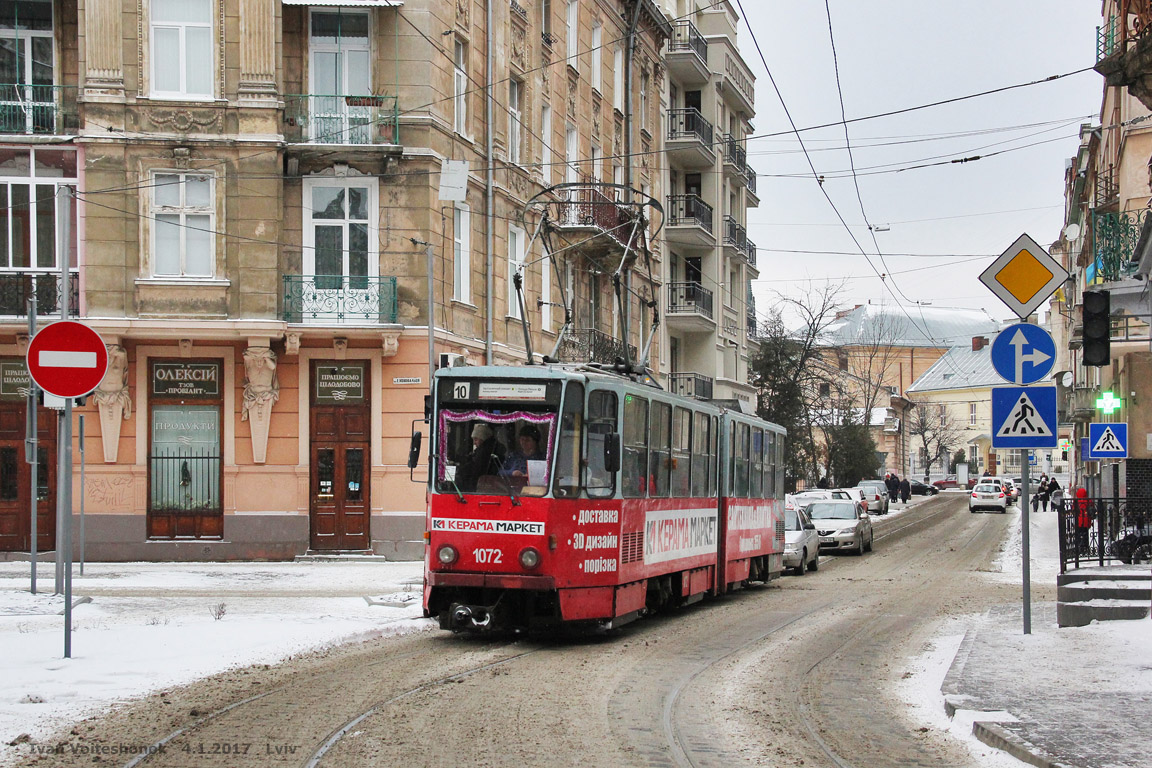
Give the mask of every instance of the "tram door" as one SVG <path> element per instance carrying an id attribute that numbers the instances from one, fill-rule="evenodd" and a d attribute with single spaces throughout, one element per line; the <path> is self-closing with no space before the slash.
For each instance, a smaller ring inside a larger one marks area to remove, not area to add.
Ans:
<path id="1" fill-rule="evenodd" d="M 314 362 L 312 368 L 311 449 L 310 492 L 310 547 L 315 550 L 366 550 L 370 548 L 370 414 L 368 397 L 368 362 L 336 363 Z"/>
<path id="2" fill-rule="evenodd" d="M 31 551 L 31 466 L 26 460 L 24 435 L 25 431 L 25 407 L 6 403 L 0 409 L 0 552 Z M 38 413 L 39 450 L 37 520 L 37 551 L 47 551 L 55 549 L 56 487 L 56 415 L 54 411 L 41 408 Z"/>

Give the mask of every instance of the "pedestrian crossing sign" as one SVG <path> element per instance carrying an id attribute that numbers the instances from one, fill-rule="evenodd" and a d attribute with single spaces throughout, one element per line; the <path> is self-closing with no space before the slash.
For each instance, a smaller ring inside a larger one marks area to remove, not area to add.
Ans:
<path id="1" fill-rule="evenodd" d="M 1088 446 L 1089 444 L 1092 459 L 1111 458 L 1127 458 L 1128 452 L 1128 423 L 1089 423 L 1089 429 Z"/>
<path id="2" fill-rule="evenodd" d="M 1050 385 L 1022 387 L 992 387 L 992 447 L 997 448 L 1028 449 L 1054 449 L 1058 446 L 1057 426 L 1056 387 Z"/>

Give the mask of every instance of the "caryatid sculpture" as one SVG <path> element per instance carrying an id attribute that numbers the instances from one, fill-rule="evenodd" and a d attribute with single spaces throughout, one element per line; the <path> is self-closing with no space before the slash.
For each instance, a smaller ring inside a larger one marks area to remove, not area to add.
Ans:
<path id="1" fill-rule="evenodd" d="M 242 409 L 242 421 L 250 421 L 253 456 L 254 463 L 265 463 L 271 411 L 273 406 L 279 399 L 279 385 L 276 368 L 276 354 L 269 347 L 249 347 L 243 354 L 246 375 Z"/>
<path id="2" fill-rule="evenodd" d="M 98 407 L 101 427 L 105 463 L 115 463 L 117 460 L 121 421 L 131 418 L 132 406 L 128 382 L 128 361 L 126 349 L 118 344 L 107 344 L 108 360 L 107 372 L 93 393 L 93 397 Z"/>

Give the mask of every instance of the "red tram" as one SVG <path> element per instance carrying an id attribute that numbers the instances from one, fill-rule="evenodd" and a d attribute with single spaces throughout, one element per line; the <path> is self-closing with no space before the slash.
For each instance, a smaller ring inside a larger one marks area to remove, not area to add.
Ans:
<path id="1" fill-rule="evenodd" d="M 555 627 L 579 622 L 616 627 L 649 611 L 691 603 L 753 581 L 769 581 L 783 571 L 783 428 L 713 404 L 678 396 L 619 375 L 580 367 L 550 365 L 527 367 L 465 367 L 437 371 L 431 403 L 424 612 L 446 629 L 468 632 Z M 410 467 L 418 462 L 419 436 L 415 436 Z"/>

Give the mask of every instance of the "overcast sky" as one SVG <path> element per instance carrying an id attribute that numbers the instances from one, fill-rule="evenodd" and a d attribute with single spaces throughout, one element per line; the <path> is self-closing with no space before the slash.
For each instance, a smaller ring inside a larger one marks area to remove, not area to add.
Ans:
<path id="1" fill-rule="evenodd" d="M 796 298 L 827 280 L 847 278 L 842 297 L 846 305 L 875 301 L 930 302 L 935 306 L 984 308 L 996 318 L 1010 318 L 1011 312 L 977 280 L 980 272 L 1024 231 L 1045 247 L 1058 238 L 1063 220 L 1063 180 L 1065 164 L 1078 148 L 1078 125 L 1097 122 L 1104 80 L 1091 70 L 1056 81 L 848 125 L 863 211 L 852 180 L 843 126 L 800 133 L 817 172 L 826 177 L 823 186 L 876 268 L 874 272 L 822 193 L 793 134 L 749 140 L 749 162 L 759 174 L 760 207 L 748 212 L 749 237 L 757 244 L 760 279 L 753 284 L 760 312 L 775 302 L 775 291 Z M 1038 3 L 973 0 L 951 3 L 900 0 L 828 0 L 846 117 L 853 119 L 1037 80 L 1093 66 L 1100 3 L 1087 0 L 1048 0 Z M 792 118 L 800 129 L 842 119 L 825 0 L 805 0 L 793 3 L 742 0 L 748 23 L 740 29 L 740 50 L 756 79 L 755 136 L 791 130 L 788 121 L 749 31 L 753 32 Z M 875 172 L 1010 150 L 975 162 L 882 173 Z M 870 233 L 864 221 L 889 230 Z M 890 274 L 886 289 L 875 272 Z"/>

